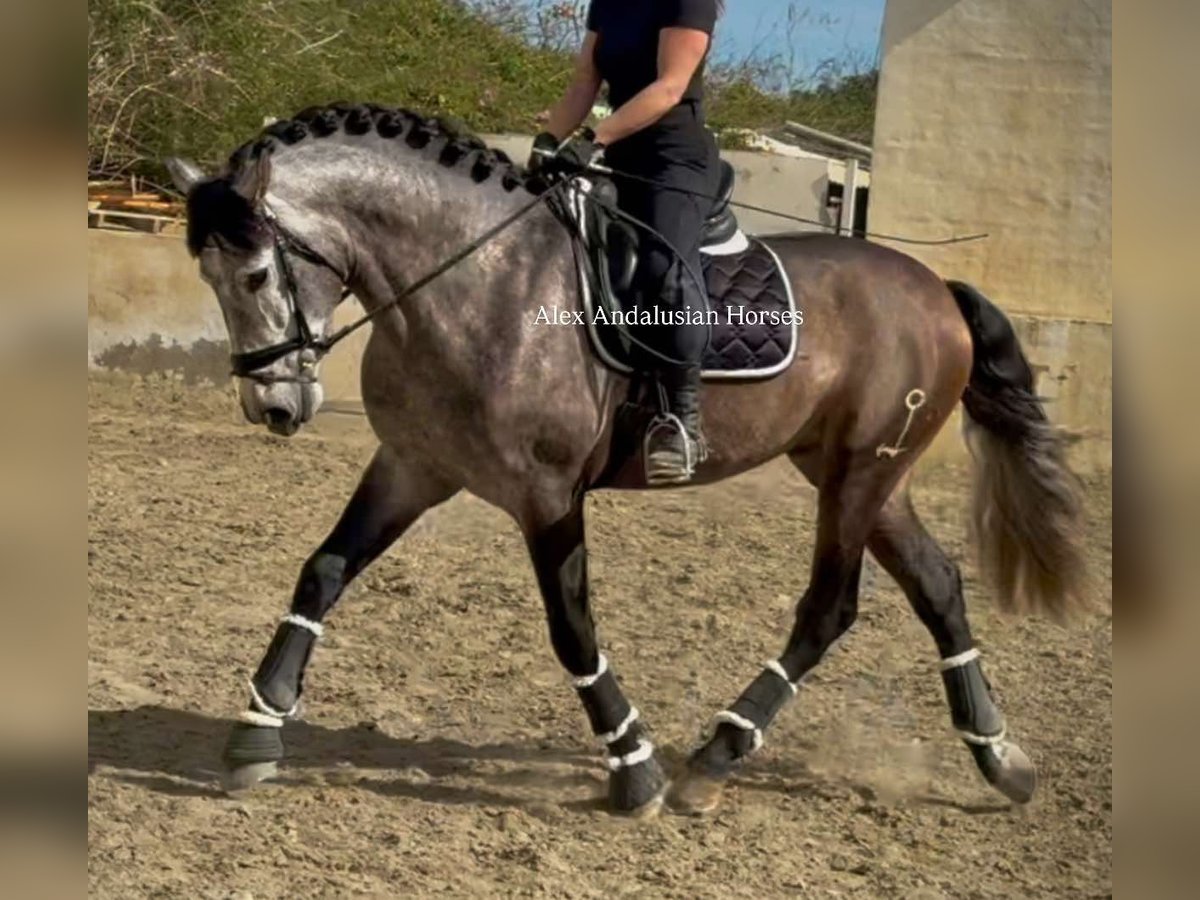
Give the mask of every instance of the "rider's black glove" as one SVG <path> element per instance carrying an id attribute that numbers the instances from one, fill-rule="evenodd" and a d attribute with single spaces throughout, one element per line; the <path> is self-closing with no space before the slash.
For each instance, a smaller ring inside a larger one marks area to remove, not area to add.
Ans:
<path id="1" fill-rule="evenodd" d="M 545 163 L 558 149 L 560 142 L 554 135 L 548 132 L 542 132 L 535 137 L 530 155 L 527 162 L 526 167 L 530 174 L 537 174 L 542 168 Z"/>
<path id="2" fill-rule="evenodd" d="M 545 162 L 547 167 L 552 172 L 570 175 L 582 173 L 599 160 L 603 153 L 604 146 L 596 142 L 594 130 L 584 127 L 575 135 L 558 147 L 557 152 Z"/>

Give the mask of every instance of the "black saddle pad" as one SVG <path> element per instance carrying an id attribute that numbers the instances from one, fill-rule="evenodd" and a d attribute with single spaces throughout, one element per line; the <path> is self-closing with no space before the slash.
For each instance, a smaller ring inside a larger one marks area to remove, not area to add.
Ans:
<path id="1" fill-rule="evenodd" d="M 710 340 L 702 361 L 703 377 L 708 380 L 766 379 L 784 371 L 795 357 L 803 312 L 796 307 L 787 275 L 774 251 L 760 238 L 745 238 L 739 230 L 736 240 L 724 241 L 719 254 L 702 251 L 703 275 L 708 289 Z M 601 230 L 602 224 L 581 190 L 570 205 L 576 240 L 576 253 L 585 320 L 594 350 L 606 365 L 627 375 L 635 370 L 629 331 L 638 337 L 637 326 L 618 321 L 624 308 L 612 285 L 608 250 L 601 241 L 594 241 L 588 232 Z"/>
<path id="2" fill-rule="evenodd" d="M 787 276 L 774 252 L 758 238 L 751 238 L 746 249 L 732 254 L 716 255 L 701 254 L 711 308 L 716 317 L 702 364 L 706 374 L 727 377 L 768 377 L 784 370 L 794 357 L 802 314 L 795 306 Z"/>

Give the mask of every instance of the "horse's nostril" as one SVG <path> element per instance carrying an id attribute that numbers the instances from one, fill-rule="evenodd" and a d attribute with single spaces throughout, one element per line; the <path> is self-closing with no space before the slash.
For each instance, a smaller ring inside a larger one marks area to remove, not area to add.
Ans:
<path id="1" fill-rule="evenodd" d="M 299 425 L 289 410 L 278 407 L 272 407 L 263 410 L 263 419 L 269 430 L 276 434 L 291 435 L 298 429 Z"/>

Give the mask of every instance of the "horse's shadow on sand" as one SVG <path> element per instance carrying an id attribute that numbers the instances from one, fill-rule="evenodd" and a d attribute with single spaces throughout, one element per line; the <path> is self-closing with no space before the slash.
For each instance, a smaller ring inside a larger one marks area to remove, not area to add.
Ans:
<path id="1" fill-rule="evenodd" d="M 287 723 L 285 734 L 286 757 L 274 782 L 315 785 L 353 785 L 390 796 L 406 796 L 430 802 L 515 807 L 534 805 L 557 786 L 579 795 L 581 785 L 589 785 L 596 796 L 557 805 L 582 809 L 603 807 L 602 784 L 595 773 L 596 754 L 584 747 L 558 747 L 541 740 L 472 744 L 445 738 L 396 738 L 370 725 L 330 728 L 299 720 Z M 222 797 L 220 756 L 231 725 L 229 720 L 161 706 L 144 706 L 134 709 L 88 709 L 89 773 L 99 765 L 114 769 L 113 778 L 157 792 L 179 796 Z M 389 780 L 374 777 L 373 772 L 394 773 L 399 777 Z M 516 789 L 537 786 L 536 796 Z"/>
<path id="2" fill-rule="evenodd" d="M 275 781 L 284 785 L 353 786 L 385 795 L 443 804 L 519 808 L 536 811 L 547 806 L 587 814 L 605 809 L 604 788 L 595 750 L 579 745 L 559 746 L 540 740 L 472 744 L 445 738 L 399 738 L 388 735 L 369 724 L 333 729 L 297 719 L 285 727 L 286 758 Z M 220 756 L 230 727 L 229 720 L 162 706 L 144 706 L 134 709 L 88 710 L 89 774 L 99 765 L 115 770 L 109 777 L 156 792 L 176 796 L 222 797 Z M 864 798 L 871 789 L 846 782 L 831 782 L 813 774 L 804 763 L 792 762 L 784 772 L 749 771 L 731 779 L 731 784 L 745 790 L 826 799 L 844 787 Z M 1004 812 L 1009 804 L 964 805 L 948 799 L 928 795 L 911 799 L 918 805 L 956 808 L 971 815 Z M 668 773 L 683 765 L 684 754 L 669 748 L 659 748 Z M 374 772 L 384 772 L 397 777 L 379 779 Z"/>

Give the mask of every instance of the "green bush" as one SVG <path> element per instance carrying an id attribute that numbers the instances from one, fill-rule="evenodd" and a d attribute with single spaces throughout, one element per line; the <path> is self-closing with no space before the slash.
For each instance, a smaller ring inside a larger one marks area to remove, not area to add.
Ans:
<path id="1" fill-rule="evenodd" d="M 533 132 L 539 116 L 560 95 L 571 73 L 570 54 L 534 47 L 454 0 L 89 0 L 89 171 L 93 174 L 135 173 L 161 177 L 160 159 L 171 154 L 185 154 L 209 165 L 219 165 L 230 151 L 261 129 L 265 117 L 285 117 L 306 106 L 345 100 L 411 107 L 426 113 L 457 117 L 475 130 Z M 775 127 L 789 117 L 854 138 L 870 137 L 874 81 L 776 96 L 757 89 L 750 78 L 713 78 L 710 119 L 717 127 Z"/>
<path id="2" fill-rule="evenodd" d="M 717 130 L 743 128 L 762 130 L 776 129 L 786 120 L 796 121 L 848 139 L 870 144 L 873 128 L 877 72 L 846 76 L 828 84 L 805 90 L 794 90 L 785 94 L 764 92 L 746 78 L 709 85 L 708 121 Z"/>
<path id="3" fill-rule="evenodd" d="M 89 168 L 94 172 L 155 171 L 162 156 L 183 152 L 212 165 L 259 129 L 265 116 L 284 117 L 308 105 L 350 99 L 413 107 L 429 114 L 454 115 L 479 130 L 532 130 L 538 112 L 548 107 L 562 90 L 570 73 L 569 58 L 527 47 L 459 6 L 439 0 L 405 0 L 401 2 L 349 2 L 345 0 L 281 0 L 249 3 L 242 0 L 91 0 L 89 8 Z"/>

